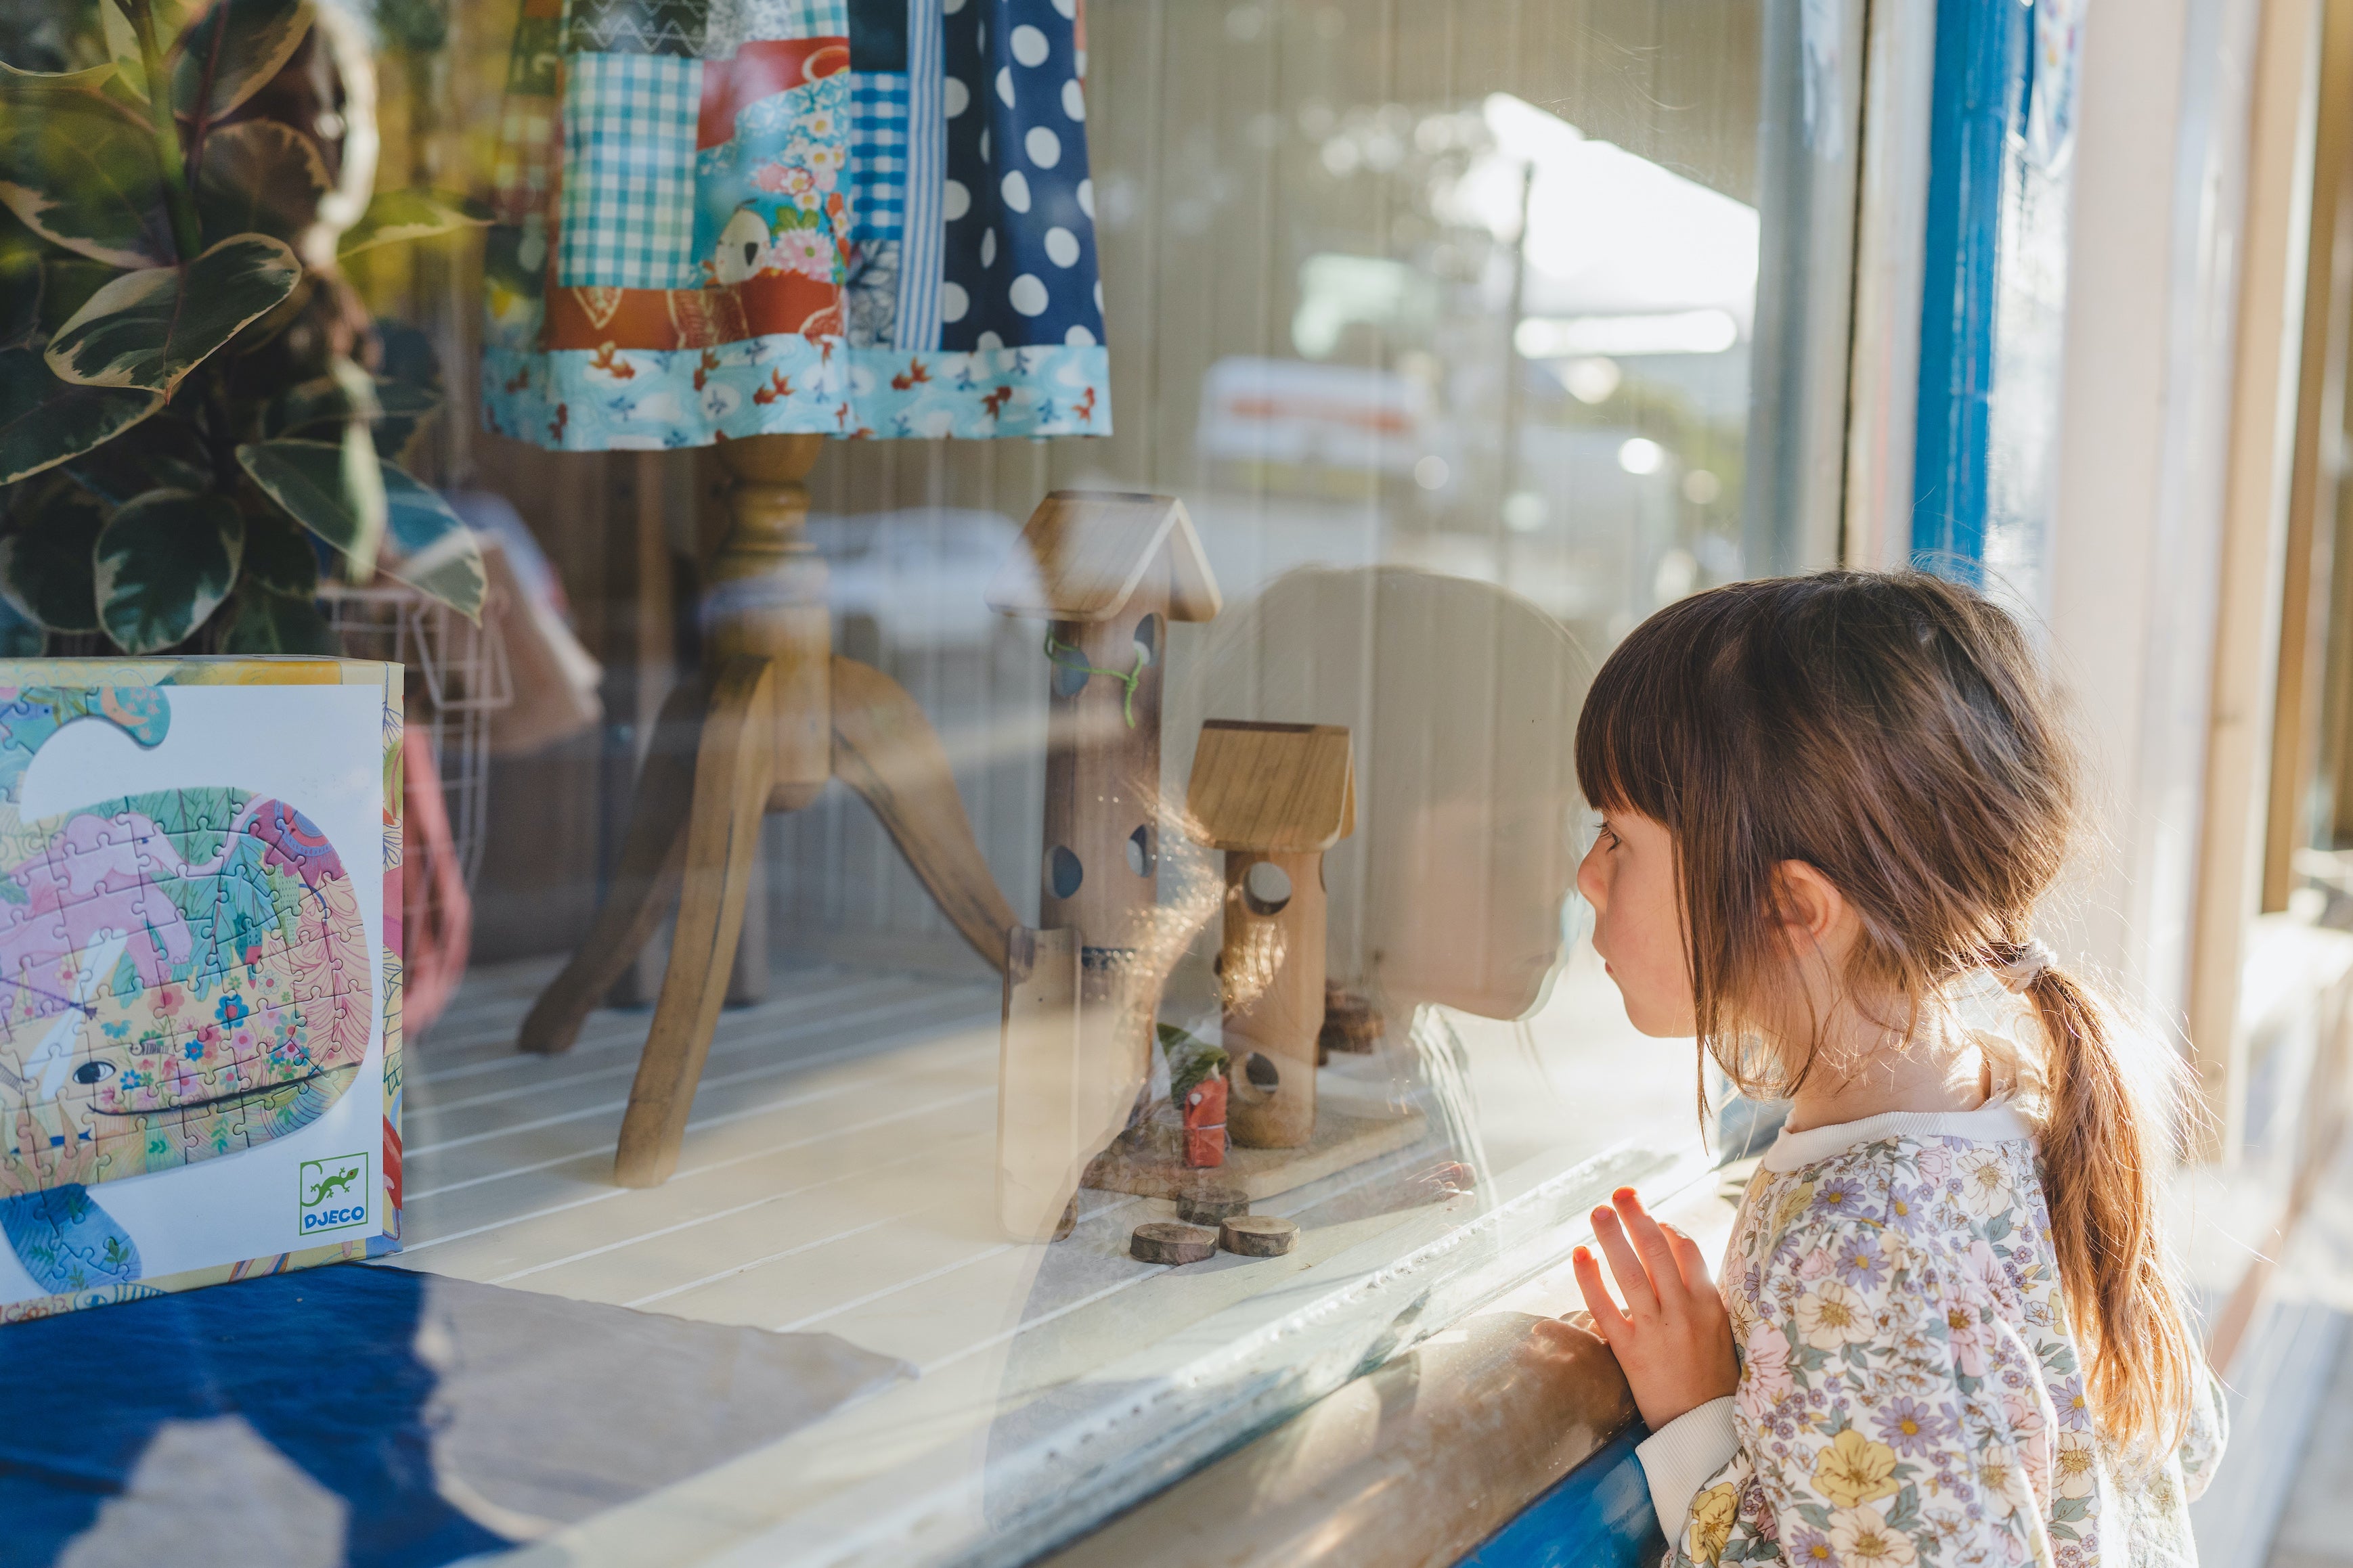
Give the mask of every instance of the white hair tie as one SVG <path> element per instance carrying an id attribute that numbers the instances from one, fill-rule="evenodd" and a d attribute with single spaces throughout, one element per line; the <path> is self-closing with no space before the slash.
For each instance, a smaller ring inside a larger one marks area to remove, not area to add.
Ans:
<path id="1" fill-rule="evenodd" d="M 2056 964 L 2056 956 L 2047 945 L 2039 940 L 2031 938 L 2016 947 L 2010 960 L 1990 966 L 1995 976 L 2006 990 L 2012 994 L 2021 993 L 2036 980 Z"/>

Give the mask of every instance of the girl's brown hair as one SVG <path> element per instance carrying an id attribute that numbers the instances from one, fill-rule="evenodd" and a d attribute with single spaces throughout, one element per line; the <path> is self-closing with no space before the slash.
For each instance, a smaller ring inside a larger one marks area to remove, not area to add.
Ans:
<path id="1" fill-rule="evenodd" d="M 1723 586 L 1680 601 L 1640 625 L 1599 671 L 1576 734 L 1578 784 L 1597 809 L 1636 812 L 1669 827 L 1676 846 L 1687 954 L 1701 1042 L 1745 1089 L 1790 1092 L 1818 1068 L 1816 1043 L 1760 1040 L 1759 1023 L 1787 994 L 1791 953 L 1777 917 L 1781 862 L 1803 860 L 1840 889 L 1864 930 L 1841 981 L 1849 998 L 1894 1000 L 1899 1042 L 1962 976 L 2010 964 L 2028 953 L 2034 906 L 2061 872 L 2077 821 L 2076 757 L 2048 684 L 2018 624 L 1979 593 L 1924 574 L 1833 573 Z M 2185 1425 L 2199 1363 L 2160 1237 L 2157 1199 L 2168 1129 L 2127 1067 L 2105 1005 L 2083 983 L 2052 965 L 2024 989 L 2048 1038 L 2040 1154 L 2062 1287 L 2087 1358 L 2090 1402 L 2111 1442 L 2172 1444 Z"/>

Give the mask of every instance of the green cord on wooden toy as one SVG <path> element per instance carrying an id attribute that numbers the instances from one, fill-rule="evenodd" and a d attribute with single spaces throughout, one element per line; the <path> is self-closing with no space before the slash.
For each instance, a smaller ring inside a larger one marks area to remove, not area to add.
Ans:
<path id="1" fill-rule="evenodd" d="M 1044 651 L 1050 660 L 1059 666 L 1092 676 L 1102 675 L 1121 681 L 1124 688 L 1123 709 L 1127 728 L 1135 728 L 1133 706 L 1134 694 L 1142 674 L 1148 662 L 1147 657 L 1139 647 L 1134 670 L 1127 673 L 1082 662 L 1085 657 L 1082 649 L 1060 642 L 1050 633 L 1045 639 Z M 1064 653 L 1082 662 L 1069 663 L 1060 658 Z"/>

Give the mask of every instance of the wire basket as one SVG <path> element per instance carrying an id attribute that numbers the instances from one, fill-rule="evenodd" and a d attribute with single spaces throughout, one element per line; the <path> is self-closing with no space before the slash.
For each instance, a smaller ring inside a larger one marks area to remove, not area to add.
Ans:
<path id="1" fill-rule="evenodd" d="M 473 889 L 485 847 L 491 715 L 514 701 L 505 643 L 493 618 L 479 626 L 440 602 L 400 584 L 383 583 L 366 587 L 322 584 L 319 605 L 350 658 L 399 662 L 406 668 L 406 723 L 425 730 L 438 764 L 457 859 L 468 890 Z"/>

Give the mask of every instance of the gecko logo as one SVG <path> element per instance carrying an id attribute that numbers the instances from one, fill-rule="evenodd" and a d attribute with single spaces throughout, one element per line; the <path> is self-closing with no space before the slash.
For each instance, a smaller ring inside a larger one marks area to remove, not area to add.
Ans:
<path id="1" fill-rule="evenodd" d="M 300 1227 L 304 1236 L 364 1226 L 369 1218 L 368 1155 L 364 1152 L 301 1163 L 299 1184 Z"/>

